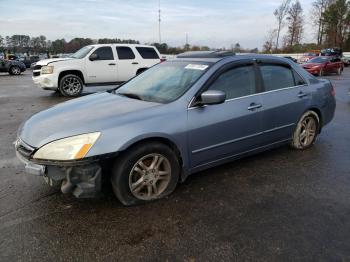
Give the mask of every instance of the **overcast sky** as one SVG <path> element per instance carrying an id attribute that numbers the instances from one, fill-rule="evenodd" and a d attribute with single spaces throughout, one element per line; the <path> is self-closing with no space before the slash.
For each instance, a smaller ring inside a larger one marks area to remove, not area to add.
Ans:
<path id="1" fill-rule="evenodd" d="M 108 38 L 136 39 L 144 43 L 158 42 L 158 0 L 0 0 L 0 35 L 27 34 L 33 36 L 44 35 L 51 40 L 62 38 L 69 40 L 75 37 Z M 187 32 L 190 45 L 206 45 L 212 47 L 229 47 L 233 44 L 239 42 L 242 47 L 249 48 L 262 47 L 267 32 L 276 25 L 273 14 L 274 9 L 280 4 L 282 0 L 228 0 L 224 1 L 206 0 L 161 0 L 162 18 L 162 42 L 166 42 L 173 46 L 179 46 L 185 44 Z M 305 16 L 308 17 L 311 4 L 313 0 L 300 0 Z M 304 41 L 311 41 L 313 37 L 311 26 L 307 24 Z"/>

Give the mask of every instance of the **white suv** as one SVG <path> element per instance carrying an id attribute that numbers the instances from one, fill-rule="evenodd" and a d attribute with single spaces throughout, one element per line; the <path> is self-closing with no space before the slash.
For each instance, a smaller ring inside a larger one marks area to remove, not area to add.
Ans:
<path id="1" fill-rule="evenodd" d="M 64 58 L 48 59 L 37 62 L 33 69 L 33 80 L 36 85 L 46 90 L 53 90 L 58 91 L 65 96 L 77 96 L 81 94 L 84 86 L 93 85 L 110 85 L 119 84 L 126 81 L 150 67 L 161 62 L 160 55 L 157 49 L 152 46 L 124 44 L 99 44 L 97 45 L 90 45 L 84 47 L 68 58 Z"/>

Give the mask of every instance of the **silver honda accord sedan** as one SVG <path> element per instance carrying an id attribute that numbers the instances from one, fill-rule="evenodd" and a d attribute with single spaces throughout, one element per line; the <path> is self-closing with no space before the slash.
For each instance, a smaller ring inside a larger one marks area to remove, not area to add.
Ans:
<path id="1" fill-rule="evenodd" d="M 332 120 L 336 106 L 334 88 L 328 80 L 317 79 L 308 73 L 298 65 L 286 59 L 271 56 L 255 55 L 236 56 L 225 52 L 202 52 L 180 54 L 176 59 L 159 64 L 155 66 L 113 90 L 83 97 L 60 104 L 36 114 L 20 126 L 15 144 L 17 156 L 25 165 L 25 172 L 42 176 L 52 186 L 59 186 L 63 193 L 72 193 L 77 197 L 93 197 L 101 191 L 101 182 L 110 179 L 116 197 L 125 205 L 135 205 L 159 199 L 171 193 L 179 182 L 184 181 L 190 174 L 250 155 L 283 145 L 289 144 L 293 149 L 304 150 L 312 146 L 324 126 Z"/>

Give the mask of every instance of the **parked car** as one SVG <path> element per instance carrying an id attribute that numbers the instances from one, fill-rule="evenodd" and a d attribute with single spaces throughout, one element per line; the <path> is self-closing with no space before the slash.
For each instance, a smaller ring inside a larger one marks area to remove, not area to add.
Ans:
<path id="1" fill-rule="evenodd" d="M 309 52 L 304 54 L 303 55 L 299 60 L 299 63 L 305 63 L 314 58 L 320 56 L 320 50 L 313 50 Z"/>
<path id="2" fill-rule="evenodd" d="M 80 95 L 83 90 L 84 86 L 93 85 L 112 85 L 119 84 L 126 81 L 161 61 L 159 52 L 155 47 L 143 45 L 119 44 L 102 44 L 98 45 L 91 45 L 84 47 L 68 58 L 47 59 L 37 62 L 33 69 L 33 82 L 45 90 L 50 90 L 59 91 L 62 95 L 71 97 Z"/>
<path id="3" fill-rule="evenodd" d="M 32 64 L 38 62 L 40 60 L 39 57 L 40 56 L 31 56 L 27 57 L 24 57 L 18 60 L 24 63 L 26 67 L 26 68 L 30 68 Z"/>
<path id="4" fill-rule="evenodd" d="M 112 91 L 85 96 L 56 106 L 34 115 L 20 127 L 15 145 L 17 155 L 25 164 L 25 170 L 30 173 L 44 176 L 50 185 L 60 185 L 63 193 L 73 192 L 76 197 L 91 197 L 101 190 L 101 176 L 109 177 L 107 170 L 111 170 L 111 183 L 117 198 L 125 205 L 140 204 L 164 197 L 172 192 L 179 181 L 184 181 L 190 174 L 256 153 L 287 144 L 298 150 L 303 150 L 312 146 L 323 127 L 333 119 L 335 108 L 334 88 L 329 80 L 318 80 L 290 60 L 271 56 L 255 55 L 229 56 L 219 51 L 196 56 L 185 54 L 176 59 L 159 64 L 155 66 Z"/>
<path id="5" fill-rule="evenodd" d="M 308 63 L 303 64 L 302 67 L 310 73 L 314 75 L 322 76 L 326 74 L 332 73 L 336 73 L 337 75 L 341 75 L 342 71 L 343 71 L 344 65 L 340 58 L 336 57 L 332 57 L 324 56 L 323 57 L 319 57 L 311 59 Z"/>
<path id="6" fill-rule="evenodd" d="M 344 56 L 341 58 L 343 62 L 345 67 L 348 67 L 350 64 L 350 56 Z"/>
<path id="7" fill-rule="evenodd" d="M 26 70 L 26 66 L 22 62 L 14 60 L 10 60 L 0 59 L 0 72 L 7 72 L 11 75 L 19 75 Z"/>

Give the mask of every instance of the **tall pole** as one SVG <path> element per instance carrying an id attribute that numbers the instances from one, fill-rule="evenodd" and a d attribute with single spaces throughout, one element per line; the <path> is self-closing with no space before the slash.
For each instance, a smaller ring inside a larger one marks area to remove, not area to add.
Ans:
<path id="1" fill-rule="evenodd" d="M 159 44 L 163 43 L 161 41 L 161 11 L 160 4 L 160 0 L 159 1 L 159 7 L 158 12 L 159 16 L 158 18 L 159 26 L 158 30 L 159 28 Z"/>

